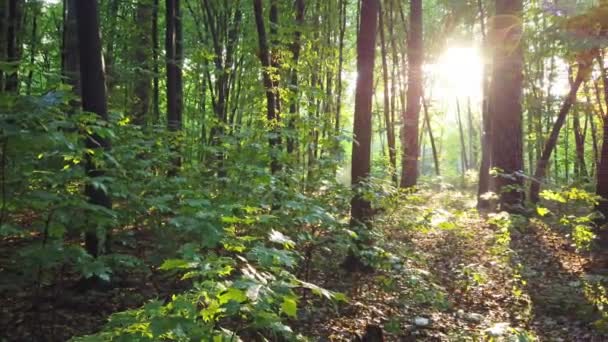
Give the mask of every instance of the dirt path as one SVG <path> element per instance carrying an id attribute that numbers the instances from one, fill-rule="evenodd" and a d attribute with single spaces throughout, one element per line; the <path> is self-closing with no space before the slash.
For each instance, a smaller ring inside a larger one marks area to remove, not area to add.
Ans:
<path id="1" fill-rule="evenodd" d="M 594 323 L 601 317 L 589 299 L 590 277 L 585 275 L 584 268 L 587 260 L 578 254 L 563 236 L 534 220 L 517 222 L 517 218 L 508 220 L 500 216 L 489 222 L 465 206 L 450 213 L 440 209 L 430 210 L 426 206 L 409 208 L 417 218 L 404 223 L 387 218 L 385 224 L 393 227 L 386 230 L 383 247 L 404 263 L 400 266 L 357 277 L 355 286 L 360 291 L 352 291 L 354 280 L 341 273 L 328 276 L 327 287 L 350 293 L 350 303 L 336 312 L 318 315 L 310 327 L 316 327 L 319 340 L 348 341 L 370 323 L 383 326 L 387 341 L 487 341 L 492 337 L 499 341 L 514 338 L 519 341 L 608 341 L 608 335 L 602 335 Z"/>

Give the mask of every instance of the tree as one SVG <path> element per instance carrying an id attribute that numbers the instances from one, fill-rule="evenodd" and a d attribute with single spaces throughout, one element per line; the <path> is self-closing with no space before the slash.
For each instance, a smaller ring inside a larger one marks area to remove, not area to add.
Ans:
<path id="1" fill-rule="evenodd" d="M 372 104 L 376 38 L 378 23 L 379 4 L 378 0 L 362 0 L 361 9 L 361 19 L 357 42 L 357 69 L 358 75 L 357 79 L 354 118 L 354 139 L 352 147 L 352 157 L 351 180 L 352 186 L 356 191 L 367 180 L 370 174 L 371 143 L 372 127 Z M 368 223 L 372 215 L 370 202 L 357 193 L 351 201 L 351 214 L 352 222 Z"/>
<path id="2" fill-rule="evenodd" d="M 61 69 L 64 82 L 72 87 L 75 94 L 80 96 L 81 92 L 80 77 L 80 59 L 78 43 L 78 28 L 76 12 L 76 4 L 77 0 L 63 0 L 63 21 L 62 44 Z"/>
<path id="3" fill-rule="evenodd" d="M 281 168 L 277 155 L 281 143 L 280 132 L 278 126 L 280 121 L 279 102 L 279 93 L 271 71 L 273 62 L 272 53 L 270 49 L 263 16 L 263 11 L 262 0 L 254 0 L 253 2 L 255 19 L 258 36 L 259 56 L 263 69 L 262 73 L 263 79 L 263 84 L 266 91 L 267 119 L 270 129 L 270 136 L 269 140 L 271 159 L 271 163 L 270 168 L 272 173 L 278 172 Z M 273 18 L 276 14 L 276 3 L 273 1 L 274 10 L 271 9 L 271 15 Z"/>
<path id="4" fill-rule="evenodd" d="M 541 157 L 537 162 L 534 178 L 530 186 L 530 200 L 535 203 L 539 201 L 539 193 L 541 184 L 545 176 L 548 163 L 552 153 L 556 146 L 560 131 L 572 106 L 576 101 L 577 92 L 589 71 L 590 61 L 581 60 L 579 63 L 579 69 L 575 79 L 571 86 L 569 93 L 563 103 L 548 139 L 545 144 Z"/>
<path id="5" fill-rule="evenodd" d="M 179 131 L 182 127 L 182 45 L 182 32 L 181 21 L 180 0 L 166 0 L 166 62 L 167 84 L 167 124 L 170 131 Z"/>
<path id="6" fill-rule="evenodd" d="M 421 107 L 420 101 L 421 101 L 423 86 L 423 73 L 422 69 L 424 53 L 423 48 L 423 35 L 422 0 L 410 0 L 410 26 L 408 40 L 408 61 L 409 69 L 408 78 L 407 101 L 406 107 L 402 117 L 403 126 L 401 130 L 401 137 L 403 149 L 402 154 L 402 170 L 400 186 L 403 188 L 407 188 L 415 186 L 417 182 L 418 172 L 418 164 L 419 144 L 418 140 L 419 122 L 419 115 Z"/>
<path id="7" fill-rule="evenodd" d="M 18 67 L 21 57 L 21 31 L 23 11 L 23 0 L 8 0 L 6 36 L 6 61 L 14 64 L 13 66 L 14 70 L 6 76 L 4 87 L 4 90 L 8 92 L 18 92 L 19 88 L 19 78 Z"/>
<path id="8" fill-rule="evenodd" d="M 76 5 L 80 59 L 80 73 L 82 88 L 82 107 L 84 111 L 97 114 L 101 120 L 108 120 L 107 108 L 106 89 L 101 40 L 99 26 L 98 9 L 97 0 L 77 0 Z M 88 197 L 91 204 L 111 209 L 112 205 L 110 195 L 99 186 L 94 186 L 92 180 L 103 176 L 103 172 L 97 168 L 90 154 L 87 154 L 86 173 L 91 180 L 85 185 L 85 193 Z M 88 253 L 97 258 L 99 251 L 99 241 L 95 226 L 93 225 L 85 234 L 85 247 Z M 87 148 L 94 150 L 96 154 L 110 148 L 110 141 L 106 138 L 96 135 L 89 135 L 86 140 Z"/>
<path id="9" fill-rule="evenodd" d="M 491 121 L 491 166 L 499 173 L 494 178 L 495 188 L 500 197 L 500 202 L 503 210 L 514 210 L 518 205 L 522 205 L 524 197 L 522 172 L 523 168 L 522 96 L 523 82 L 523 54 L 520 42 L 523 28 L 521 16 L 522 6 L 522 0 L 496 0 L 496 16 L 492 23 L 490 40 L 493 50 L 492 80 L 489 91 L 489 114 Z"/>
<path id="10" fill-rule="evenodd" d="M 132 112 L 133 122 L 137 125 L 144 125 L 145 123 L 150 104 L 151 77 L 150 76 L 150 53 L 154 49 L 149 32 L 152 30 L 153 18 L 153 7 L 149 0 L 139 0 L 136 5 L 136 17 L 137 29 L 135 33 L 135 40 L 136 42 L 134 54 L 134 60 L 137 66 L 136 76 L 134 90 L 135 99 L 133 105 Z"/>

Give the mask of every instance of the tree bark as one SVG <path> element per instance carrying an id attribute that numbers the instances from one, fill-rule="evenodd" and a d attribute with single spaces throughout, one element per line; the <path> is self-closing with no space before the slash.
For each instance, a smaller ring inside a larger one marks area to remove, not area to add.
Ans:
<path id="1" fill-rule="evenodd" d="M 458 99 L 456 100 L 457 110 L 457 121 L 459 129 L 459 133 L 461 148 L 461 157 L 462 175 L 464 176 L 469 167 L 467 155 L 467 150 L 465 141 L 463 125 L 462 123 L 460 103 Z"/>
<path id="2" fill-rule="evenodd" d="M 419 144 L 418 139 L 420 101 L 423 87 L 422 83 L 423 79 L 422 67 L 424 54 L 423 47 L 422 0 L 410 0 L 410 27 L 408 41 L 408 61 L 409 65 L 408 74 L 407 102 L 405 111 L 402 118 L 403 126 L 401 132 L 401 138 L 403 146 L 402 159 L 402 173 L 400 186 L 403 188 L 409 188 L 417 185 Z"/>
<path id="3" fill-rule="evenodd" d="M 76 6 L 80 60 L 80 76 L 82 84 L 82 107 L 84 111 L 97 114 L 101 120 L 108 120 L 106 92 L 105 75 L 99 26 L 97 0 L 76 0 Z M 89 180 L 85 187 L 85 193 L 88 197 L 91 204 L 111 209 L 112 203 L 109 194 L 100 188 L 95 186 Z M 95 226 L 85 233 L 85 247 L 87 252 L 96 258 L 99 254 L 99 242 Z M 86 141 L 86 147 L 101 153 L 101 151 L 110 149 L 110 140 L 97 135 L 89 135 Z M 86 173 L 91 180 L 103 176 L 103 172 L 97 168 L 89 154 L 87 154 L 86 167 Z"/>
<path id="4" fill-rule="evenodd" d="M 392 109 L 391 110 L 390 96 L 388 63 L 387 59 L 388 55 L 388 51 L 385 37 L 384 10 L 380 7 L 379 16 L 379 25 L 382 61 L 383 91 L 384 89 L 383 104 L 384 119 L 386 124 L 386 131 L 391 177 L 394 183 L 397 183 L 398 177 L 397 178 L 396 150 L 394 128 L 390 113 Z"/>
<path id="5" fill-rule="evenodd" d="M 159 58 L 159 37 L 158 30 L 159 8 L 159 0 L 154 0 L 153 6 L 152 23 L 152 31 L 151 29 L 153 51 L 152 49 L 153 59 L 153 108 L 154 120 L 158 125 L 160 118 L 160 91 Z"/>
<path id="6" fill-rule="evenodd" d="M 62 57 L 62 75 L 66 83 L 71 86 L 75 94 L 80 97 L 81 93 L 80 70 L 80 60 L 78 40 L 78 28 L 76 12 L 76 2 L 79 0 L 64 0 L 63 28 Z M 75 102 L 73 106 L 80 106 L 80 104 Z"/>
<path id="7" fill-rule="evenodd" d="M 134 93 L 135 97 L 132 110 L 133 120 L 134 124 L 142 126 L 146 123 L 150 102 L 151 78 L 150 80 L 151 71 L 150 64 L 151 60 L 150 52 L 155 49 L 149 33 L 153 28 L 153 6 L 149 0 L 139 0 L 136 6 L 136 15 L 137 31 L 135 35 L 135 45 L 134 60 L 138 68 L 136 72 L 135 79 Z"/>
<path id="8" fill-rule="evenodd" d="M 361 6 L 361 19 L 357 42 L 357 67 L 358 75 L 356 89 L 354 120 L 354 141 L 352 147 L 351 183 L 356 192 L 367 181 L 370 174 L 371 144 L 372 132 L 372 104 L 376 39 L 378 24 L 379 0 L 363 0 Z M 358 223 L 369 224 L 372 215 L 370 202 L 363 198 L 361 194 L 357 192 L 351 202 L 351 223 Z"/>
<path id="9" fill-rule="evenodd" d="M 522 0 L 496 0 L 496 16 L 493 22 L 491 38 L 494 50 L 489 102 L 489 115 L 491 119 L 492 142 L 491 147 L 491 166 L 499 170 L 499 175 L 494 179 L 502 210 L 512 211 L 523 204 L 524 197 L 522 172 L 523 168 L 522 96 L 523 78 L 523 55 L 521 41 L 523 27 L 521 14 L 522 10 Z"/>
<path id="10" fill-rule="evenodd" d="M 440 177 L 440 166 L 439 161 L 438 154 L 432 128 L 431 127 L 430 114 L 429 116 L 428 106 L 423 96 L 422 101 L 424 112 L 425 120 L 428 132 L 431 145 L 436 175 Z"/>
<path id="11" fill-rule="evenodd" d="M 602 146 L 600 156 L 600 163 L 598 169 L 596 194 L 601 197 L 597 209 L 603 214 L 605 218 L 608 218 L 608 118 L 604 117 L 603 120 L 603 131 Z M 608 73 L 604 61 L 603 55 L 600 53 L 597 59 L 601 73 L 601 77 L 604 90 L 604 100 L 607 109 L 608 107 Z M 608 238 L 605 233 L 600 236 L 600 243 L 604 246 L 608 245 Z"/>
<path id="12" fill-rule="evenodd" d="M 166 51 L 167 93 L 167 122 L 169 130 L 174 131 L 179 131 L 182 127 L 182 77 L 180 49 L 180 37 L 181 25 L 180 0 L 166 0 Z"/>
<path id="13" fill-rule="evenodd" d="M 270 136 L 269 140 L 270 150 L 270 168 L 273 174 L 281 170 L 281 165 L 278 159 L 278 154 L 281 142 L 279 126 L 280 117 L 278 101 L 278 89 L 275 88 L 271 71 L 272 63 L 272 57 L 269 45 L 264 22 L 262 0 L 253 0 L 255 19 L 258 36 L 259 51 L 259 55 L 262 66 L 263 85 L 266 91 L 267 109 L 267 119 L 270 130 Z"/>
<path id="14" fill-rule="evenodd" d="M 481 110 L 482 114 L 481 145 L 482 154 L 480 163 L 479 176 L 477 199 L 477 209 L 488 209 L 490 202 L 482 196 L 490 191 L 490 177 L 489 173 L 491 162 L 491 120 L 488 112 L 490 81 L 489 74 L 486 66 L 482 74 L 482 106 Z M 484 10 L 482 0 L 477 1 L 482 37 L 482 44 L 485 55 L 487 53 L 488 43 L 486 33 Z"/>
<path id="15" fill-rule="evenodd" d="M 297 134 L 295 124 L 298 114 L 300 95 L 298 72 L 301 49 L 302 28 L 304 24 L 305 8 L 305 0 L 296 0 L 295 5 L 295 17 L 296 27 L 294 34 L 293 42 L 291 47 L 291 51 L 293 55 L 293 65 L 291 71 L 291 85 L 294 95 L 290 105 L 289 132 L 289 136 L 287 140 L 287 151 L 290 155 L 294 153 Z M 338 81 L 341 82 L 341 77 Z M 338 62 L 341 63 L 342 59 Z M 341 92 L 338 95 L 339 98 Z"/>
<path id="16" fill-rule="evenodd" d="M 6 75 L 4 90 L 8 92 L 19 92 L 19 76 L 18 67 L 21 57 L 21 47 L 20 34 L 23 15 L 23 0 L 8 0 L 8 16 L 7 20 L 6 51 L 6 60 L 13 65 L 14 70 L 10 73 Z"/>

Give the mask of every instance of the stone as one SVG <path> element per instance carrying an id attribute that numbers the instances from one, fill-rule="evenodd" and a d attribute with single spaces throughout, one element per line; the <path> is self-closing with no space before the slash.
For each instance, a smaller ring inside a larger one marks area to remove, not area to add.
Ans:
<path id="1" fill-rule="evenodd" d="M 423 317 L 422 317 L 418 316 L 420 317 L 415 317 L 413 322 L 415 326 L 425 328 L 425 327 L 429 327 L 431 324 L 431 323 L 430 319 Z"/>

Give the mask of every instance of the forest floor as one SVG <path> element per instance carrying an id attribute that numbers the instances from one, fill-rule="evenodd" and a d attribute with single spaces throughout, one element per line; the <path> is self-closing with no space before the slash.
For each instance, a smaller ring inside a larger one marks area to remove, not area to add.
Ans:
<path id="1" fill-rule="evenodd" d="M 585 268 L 589 260 L 576 252 L 571 241 L 566 236 L 535 220 L 519 222 L 507 222 L 500 216 L 493 218 L 482 217 L 473 209 L 474 203 L 471 198 L 454 192 L 419 199 L 419 204 L 405 207 L 381 219 L 385 234 L 383 246 L 397 257 L 392 269 L 361 276 L 357 279 L 325 276 L 325 287 L 346 291 L 351 297 L 347 307 L 319 318 L 302 331 L 317 331 L 317 340 L 350 341 L 357 333 L 361 334 L 370 323 L 383 327 L 387 341 L 608 341 L 604 326 L 596 323 L 601 316 L 594 302 L 604 295 L 601 284 L 605 284 L 604 277 L 585 274 Z M 412 217 L 412 211 L 419 216 L 403 223 L 399 218 Z M 358 291 L 349 290 L 357 286 Z"/>
<path id="2" fill-rule="evenodd" d="M 606 330 L 595 302 L 605 298 L 602 285 L 605 278 L 587 274 L 585 269 L 590 260 L 575 250 L 567 236 L 534 219 L 519 221 L 502 216 L 482 217 L 473 209 L 474 203 L 470 196 L 451 191 L 413 195 L 402 205 L 381 215 L 376 222 L 382 233 L 376 248 L 386 257 L 383 265 L 373 272 L 352 274 L 339 269 L 335 256 L 319 251 L 309 281 L 346 294 L 350 300 L 344 304 L 330 304 L 313 297 L 304 297 L 299 307 L 298 320 L 290 323 L 299 332 L 315 341 L 350 341 L 372 323 L 383 329 L 387 341 L 599 341 L 608 341 L 608 335 L 602 335 Z M 62 341 L 74 336 L 92 333 L 100 329 L 111 313 L 137 307 L 151 298 L 169 298 L 171 293 L 188 288 L 189 284 L 172 280 L 160 271 L 120 275 L 118 284 L 110 290 L 81 292 L 73 275 L 59 274 L 51 281 L 54 285 L 30 288 L 23 287 L 15 292 L 0 292 L 0 341 Z M 153 264 L 155 240 L 144 230 L 125 231 L 137 245 L 123 247 L 122 253 L 133 254 Z M 0 271 L 2 271 L 10 253 L 29 241 L 4 239 L 0 243 Z"/>

